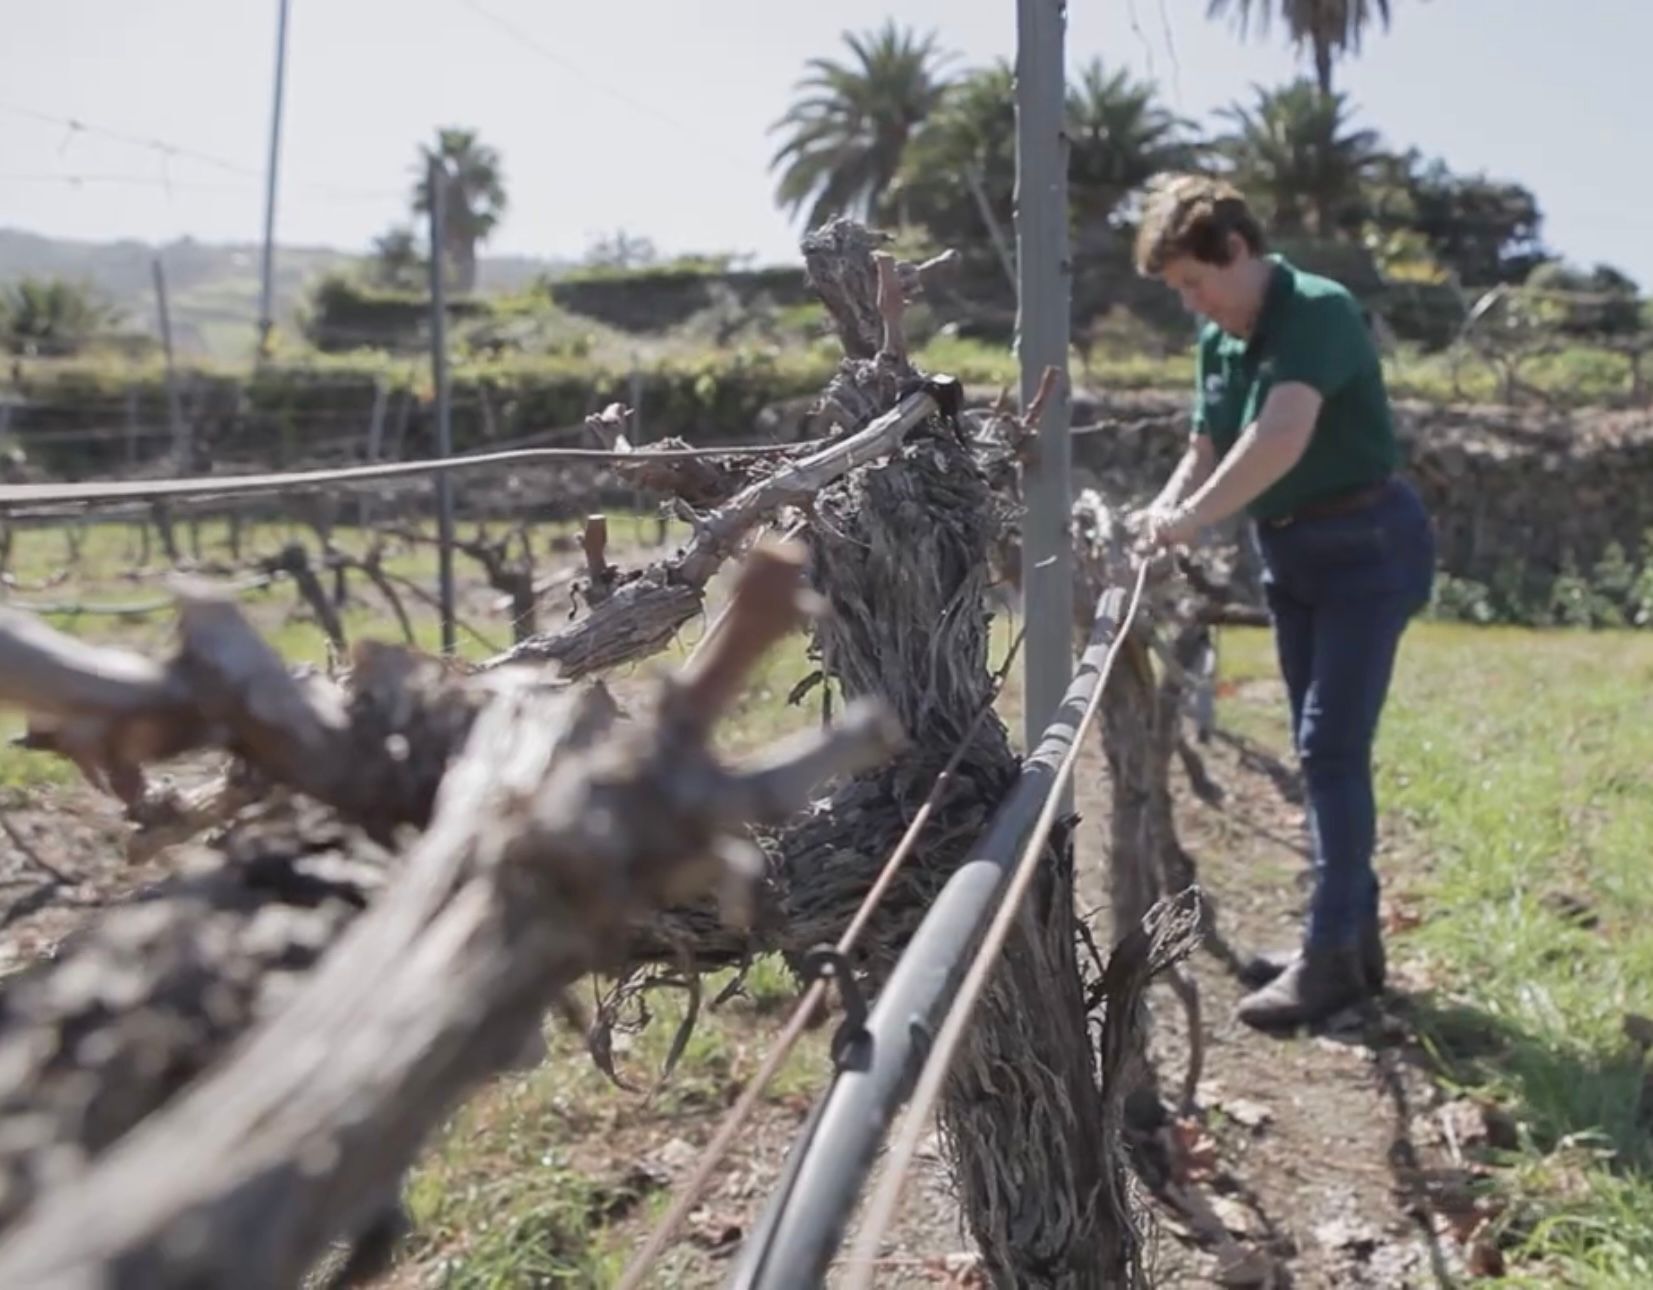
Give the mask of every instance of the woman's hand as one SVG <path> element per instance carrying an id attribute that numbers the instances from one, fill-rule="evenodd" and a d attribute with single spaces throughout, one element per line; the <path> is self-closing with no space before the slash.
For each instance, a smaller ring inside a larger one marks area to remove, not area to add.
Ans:
<path id="1" fill-rule="evenodd" d="M 1185 503 L 1167 511 L 1159 512 L 1154 517 L 1155 521 L 1150 531 L 1152 540 L 1158 547 L 1165 548 L 1192 545 L 1203 526 L 1194 507 Z"/>
<path id="2" fill-rule="evenodd" d="M 1136 534 L 1139 545 L 1147 551 L 1154 551 L 1193 544 L 1203 526 L 1194 508 L 1185 503 L 1174 506 L 1153 506 L 1132 515 L 1130 524 Z"/>

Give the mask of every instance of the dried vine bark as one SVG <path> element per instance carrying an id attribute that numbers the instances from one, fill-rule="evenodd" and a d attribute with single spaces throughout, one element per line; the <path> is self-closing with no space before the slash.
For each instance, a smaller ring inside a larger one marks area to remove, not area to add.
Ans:
<path id="1" fill-rule="evenodd" d="M 280 794 L 240 813 L 213 844 L 197 846 L 179 860 L 180 875 L 141 894 L 62 946 L 52 959 L 7 980 L 0 1002 L 0 1231 L 11 1224 L 37 1196 L 81 1176 L 96 1157 L 210 1066 L 259 1018 L 269 1016 L 292 996 L 295 986 L 383 887 L 395 867 L 392 853 L 315 802 Z"/>
<path id="2" fill-rule="evenodd" d="M 399 823 L 424 824 L 446 766 L 493 687 L 486 677 L 463 678 L 439 660 L 367 641 L 354 648 L 347 688 L 323 676 L 294 676 L 230 601 L 197 584 L 180 594 L 178 653 L 164 665 L 120 650 L 83 645 L 16 611 L 0 610 L 0 701 L 29 715 L 31 746 L 55 750 L 74 760 L 93 783 L 105 786 L 133 806 L 145 798 L 142 766 L 199 747 L 224 747 L 255 766 L 270 779 L 318 798 L 381 837 Z"/>
<path id="3" fill-rule="evenodd" d="M 260 568 L 268 575 L 284 574 L 292 579 L 302 601 L 310 608 L 334 649 L 343 652 L 348 646 L 338 611 L 338 600 L 329 598 L 313 568 L 307 550 L 302 544 L 294 542 L 287 545 L 277 554 L 260 562 Z M 334 565 L 335 575 L 340 575 L 343 565 Z M 324 537 L 323 550 L 328 545 Z"/>
<path id="4" fill-rule="evenodd" d="M 459 757 L 443 777 L 435 816 L 392 886 L 232 1063 L 211 1072 L 179 1100 L 120 1139 L 72 1189 L 60 1183 L 132 1118 L 132 1102 L 153 1095 L 152 1081 L 124 1094 L 106 1089 L 109 1072 L 79 1069 L 51 1003 L 74 981 L 124 1015 L 91 1049 L 120 1055 L 115 1070 L 142 1071 L 173 1057 L 166 1016 L 210 1014 L 186 1060 L 214 1047 L 255 1005 L 236 983 L 268 988 L 281 978 L 252 956 L 213 961 L 226 937 L 173 904 L 171 937 L 145 937 L 141 910 L 124 911 L 125 927 L 99 936 L 74 966 L 43 969 L 36 989 L 8 999 L 24 1052 L 69 1048 L 71 1070 L 23 1082 L 41 1114 L 42 1091 L 56 1089 L 58 1122 L 86 1089 L 107 1090 L 88 1140 L 57 1144 L 6 1175 L 9 1202 L 33 1187 L 50 1186 L 0 1249 L 0 1283 L 42 1285 L 291 1285 L 330 1237 L 356 1225 L 379 1204 L 431 1126 L 472 1083 L 513 1060 L 560 989 L 611 953 L 616 931 L 640 906 L 683 897 L 740 874 L 732 830 L 740 820 L 775 820 L 794 808 L 818 776 L 858 766 L 889 745 L 882 724 L 864 711 L 852 724 L 746 774 L 730 774 L 710 760 L 706 737 L 759 651 L 782 632 L 798 568 L 756 561 L 726 631 L 682 683 L 666 687 L 653 721 L 622 726 L 603 690 L 543 682 L 514 669 L 494 676 Z M 130 979 L 109 975 L 124 946 L 151 966 Z M 343 910 L 329 909 L 313 940 L 324 944 Z M 259 946 L 274 939 L 217 908 Z M 185 1006 L 167 1013 L 169 981 Z M 28 1034 L 53 1035 L 55 1044 L 29 1046 Z M 132 1007 L 134 990 L 155 1008 Z"/>
<path id="5" fill-rule="evenodd" d="M 823 941 L 841 927 L 952 749 L 989 698 L 989 551 L 1002 516 L 990 483 L 953 428 L 937 420 L 884 463 L 857 472 L 822 493 L 809 534 L 814 585 L 832 607 L 815 632 L 823 670 L 846 696 L 881 693 L 898 713 L 915 746 L 899 764 L 856 779 L 777 841 L 786 926 L 794 936 L 805 926 Z M 1136 1237 L 1124 1204 L 1123 1157 L 1105 1122 L 1073 897 L 1071 853 L 1065 832 L 1050 853 L 946 1090 L 939 1118 L 962 1207 L 995 1285 L 1026 1287 L 1116 1287 L 1134 1255 Z M 841 329 L 847 355 L 828 397 L 845 416 L 867 415 L 917 378 L 899 343 L 899 301 L 889 290 L 892 265 L 873 261 L 876 240 L 848 221 L 837 221 L 804 243 L 811 277 Z M 1004 724 L 993 718 L 978 733 L 915 858 L 869 929 L 862 966 L 877 979 L 900 950 L 930 897 L 961 859 L 1017 771 Z M 884 308 L 873 302 L 882 276 Z"/>
<path id="6" fill-rule="evenodd" d="M 1100 735 L 1111 787 L 1108 886 L 1115 939 L 1126 937 L 1167 894 L 1194 890 L 1198 881 L 1194 861 L 1182 846 L 1176 829 L 1171 784 L 1171 763 L 1178 754 L 1202 772 L 1197 755 L 1183 745 L 1182 730 L 1195 661 L 1207 643 L 1212 615 L 1221 609 L 1214 594 L 1217 587 L 1198 562 L 1186 558 L 1179 562 L 1186 581 L 1175 579 L 1170 563 L 1162 561 L 1150 579 L 1146 609 L 1124 649 L 1104 697 Z M 1094 491 L 1086 490 L 1072 508 L 1076 573 L 1082 587 L 1101 586 L 1127 576 L 1134 556 L 1122 518 Z M 1179 1094 L 1182 1106 L 1191 1107 L 1202 1072 L 1204 1052 L 1199 993 L 1193 979 L 1172 964 L 1166 974 L 1187 1013 L 1190 1051 Z M 1145 1033 L 1138 1033 L 1124 1079 L 1128 1087 L 1157 1093 L 1157 1077 L 1147 1058 Z M 1229 965 L 1237 961 L 1215 925 L 1215 912 L 1201 892 L 1203 943 Z M 1212 786 L 1191 774 L 1196 786 L 1209 794 Z"/>
<path id="7" fill-rule="evenodd" d="M 863 463 L 887 453 L 935 409 L 930 396 L 918 391 L 903 399 L 884 402 L 872 424 L 857 423 L 856 433 L 784 466 L 752 484 L 705 516 L 690 515 L 693 532 L 685 547 L 670 559 L 649 566 L 617 586 L 581 620 L 556 632 L 528 638 L 483 664 L 487 668 L 522 662 L 556 662 L 571 679 L 663 650 L 678 630 L 703 609 L 705 587 L 757 524 L 784 506 L 807 503 L 823 487 Z"/>

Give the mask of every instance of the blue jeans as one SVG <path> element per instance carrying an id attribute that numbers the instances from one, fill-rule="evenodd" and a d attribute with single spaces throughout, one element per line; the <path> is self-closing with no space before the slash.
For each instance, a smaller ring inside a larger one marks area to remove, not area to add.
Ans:
<path id="1" fill-rule="evenodd" d="M 1306 939 L 1312 947 L 1348 945 L 1377 914 L 1379 885 L 1372 864 L 1377 826 L 1370 756 L 1401 635 L 1412 616 L 1429 602 L 1433 580 L 1436 545 L 1430 520 L 1414 488 L 1397 478 L 1371 504 L 1349 514 L 1256 526 L 1278 656 L 1290 701 L 1293 739 L 1305 780 L 1316 880 Z"/>

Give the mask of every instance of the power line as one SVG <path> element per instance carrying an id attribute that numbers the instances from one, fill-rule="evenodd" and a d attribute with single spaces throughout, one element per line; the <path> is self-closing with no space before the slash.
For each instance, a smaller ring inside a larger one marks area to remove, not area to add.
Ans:
<path id="1" fill-rule="evenodd" d="M 81 120 L 1 101 L 0 110 L 44 124 L 59 126 L 68 131 L 59 150 L 60 154 L 78 136 L 87 135 L 151 151 L 159 156 L 163 164 L 172 159 L 188 160 L 254 181 L 262 180 L 263 172 L 256 167 L 161 138 L 137 136 Z M 0 176 L 3 180 L 17 182 L 48 182 L 59 179 L 69 183 L 98 182 L 138 184 L 174 189 L 213 190 L 200 184 L 182 184 L 172 181 L 169 176 L 40 174 Z M 365 200 L 404 195 L 401 189 L 358 189 L 313 180 L 296 186 L 336 197 Z M 218 191 L 236 191 L 233 187 L 220 185 Z"/>
<path id="2" fill-rule="evenodd" d="M 459 4 L 500 29 L 528 50 L 577 77 L 607 96 L 633 109 L 679 129 L 686 125 L 683 113 L 673 113 L 634 97 L 590 73 L 576 63 L 542 44 L 531 35 L 510 21 L 484 8 L 474 0 L 456 0 Z M 751 159 L 738 159 L 714 145 L 711 150 L 744 170 L 751 170 Z M 697 134 L 697 142 L 702 148 L 706 148 L 706 138 Z"/>
<path id="3" fill-rule="evenodd" d="M 51 173 L 0 174 L 0 182 L 31 183 L 64 183 L 74 186 L 89 184 L 108 184 L 162 188 L 171 191 L 223 192 L 245 192 L 253 181 L 215 183 L 181 182 L 153 175 L 61 172 Z M 324 198 L 339 201 L 375 201 L 404 195 L 401 189 L 356 189 L 318 182 L 295 185 Z"/>
<path id="4" fill-rule="evenodd" d="M 60 116 L 11 103 L 0 102 L 0 110 L 47 124 L 61 126 L 70 132 L 64 141 L 63 148 L 78 134 L 87 134 L 138 147 L 154 150 L 166 156 L 184 158 L 230 172 L 258 177 L 259 171 L 244 164 L 195 149 L 153 137 L 142 137 L 88 123 L 77 118 Z"/>
<path id="5" fill-rule="evenodd" d="M 0 183 L 62 183 L 76 187 L 88 184 L 107 184 L 164 188 L 168 190 L 210 192 L 240 192 L 245 190 L 244 185 L 232 183 L 183 183 L 167 180 L 154 176 L 131 174 L 34 173 L 30 174 L 0 174 Z"/>

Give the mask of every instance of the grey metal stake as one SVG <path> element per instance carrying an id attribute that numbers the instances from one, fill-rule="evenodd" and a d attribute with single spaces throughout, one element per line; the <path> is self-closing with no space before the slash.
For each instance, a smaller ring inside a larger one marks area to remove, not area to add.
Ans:
<path id="1" fill-rule="evenodd" d="M 1070 536 L 1070 398 L 1067 386 L 1071 271 L 1068 253 L 1064 57 L 1065 0 L 1018 0 L 1018 47 L 1016 73 L 1017 176 L 1016 209 L 1018 296 L 1017 333 L 1022 411 L 1032 402 L 1046 367 L 1056 367 L 1063 376 L 1049 396 L 1035 442 L 1034 459 L 1025 471 L 1022 576 L 1027 632 L 1025 656 L 1025 747 L 1032 749 L 1059 706 L 1067 678 L 1072 675 L 1074 626 Z"/>
<path id="2" fill-rule="evenodd" d="M 273 326 L 273 268 L 274 234 L 280 137 L 282 118 L 289 0 L 278 0 L 277 46 L 270 139 L 267 165 L 264 234 L 262 253 L 260 306 L 259 310 L 257 358 L 261 361 L 268 355 L 269 336 Z"/>

